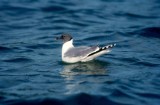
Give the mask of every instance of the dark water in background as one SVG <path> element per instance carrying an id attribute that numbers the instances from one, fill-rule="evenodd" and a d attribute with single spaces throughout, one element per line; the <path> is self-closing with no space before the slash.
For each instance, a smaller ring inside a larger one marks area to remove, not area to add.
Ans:
<path id="1" fill-rule="evenodd" d="M 0 3 L 0 104 L 9 105 L 28 105 L 32 104 L 59 105 L 139 105 L 159 105 L 160 101 L 160 21 L 160 0 L 1 0 Z M 117 45 L 112 52 L 107 55 L 102 56 L 92 62 L 72 64 L 65 64 L 61 62 L 61 43 L 53 40 L 54 36 L 65 32 L 71 33 L 75 39 L 75 45 L 92 45 L 97 44 L 104 45 L 108 43 L 117 43 Z"/>

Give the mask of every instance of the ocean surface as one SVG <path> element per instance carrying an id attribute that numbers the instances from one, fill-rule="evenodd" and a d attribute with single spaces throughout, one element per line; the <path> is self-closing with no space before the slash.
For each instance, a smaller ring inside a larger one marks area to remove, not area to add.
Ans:
<path id="1" fill-rule="evenodd" d="M 0 105 L 160 105 L 160 0 L 1 0 L 0 3 Z M 90 62 L 84 63 L 66 64 L 61 61 L 61 50 L 62 42 L 53 40 L 55 36 L 59 36 L 63 33 L 69 33 L 73 36 L 75 46 L 86 46 L 99 45 L 101 46 L 116 42 L 117 46 L 113 48 L 111 52 L 96 59 Z"/>

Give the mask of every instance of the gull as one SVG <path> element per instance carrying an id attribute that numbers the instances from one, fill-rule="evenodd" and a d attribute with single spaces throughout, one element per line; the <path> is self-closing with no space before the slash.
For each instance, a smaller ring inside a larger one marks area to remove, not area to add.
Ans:
<path id="1" fill-rule="evenodd" d="M 73 39 L 71 35 L 67 33 L 64 34 L 63 33 L 60 37 L 56 37 L 56 40 L 61 40 L 63 41 L 62 50 L 62 55 L 61 53 L 62 60 L 63 62 L 70 63 L 85 62 L 90 61 L 96 58 L 97 57 L 98 57 L 111 51 L 111 47 L 112 48 L 117 44 L 112 44 L 102 47 L 95 45 L 97 46 L 83 46 L 75 47 L 73 44 Z"/>

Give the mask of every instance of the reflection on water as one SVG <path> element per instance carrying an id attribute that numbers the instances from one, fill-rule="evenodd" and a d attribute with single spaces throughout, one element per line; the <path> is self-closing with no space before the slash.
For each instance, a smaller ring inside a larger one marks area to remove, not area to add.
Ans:
<path id="1" fill-rule="evenodd" d="M 63 69 L 60 73 L 61 76 L 64 77 L 66 85 L 65 86 L 66 90 L 67 90 L 65 94 L 77 94 L 83 92 L 90 92 L 92 93 L 95 88 L 96 87 L 89 85 L 91 84 L 95 84 L 103 82 L 104 81 L 99 78 L 93 78 L 93 74 L 94 76 L 101 75 L 106 76 L 108 70 L 106 69 L 108 64 L 109 63 L 97 60 L 94 60 L 94 61 L 82 63 L 68 64 L 64 64 L 64 68 Z M 76 83 L 71 81 L 73 81 L 76 80 Z M 97 86 L 96 84 L 95 86 Z"/>
<path id="2" fill-rule="evenodd" d="M 102 61 L 96 60 L 93 61 L 84 63 L 79 62 L 81 63 L 69 64 L 64 64 L 64 67 L 62 71 L 60 72 L 61 76 L 66 77 L 68 79 L 72 79 L 72 76 L 79 75 L 106 75 L 107 73 L 106 65 L 107 67 L 108 63 Z"/>

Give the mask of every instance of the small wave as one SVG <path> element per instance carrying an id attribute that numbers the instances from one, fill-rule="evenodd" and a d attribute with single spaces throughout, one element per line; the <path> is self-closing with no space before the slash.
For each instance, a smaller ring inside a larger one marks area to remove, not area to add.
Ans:
<path id="1" fill-rule="evenodd" d="M 159 66 L 159 64 L 151 63 L 152 62 L 141 61 L 140 59 L 136 58 L 117 58 L 118 60 L 129 63 L 133 65 L 139 65 L 140 66 L 141 65 L 150 67 L 154 67 Z"/>
<path id="2" fill-rule="evenodd" d="M 0 52 L 6 51 L 10 51 L 11 49 L 8 47 L 0 46 Z"/>
<path id="3" fill-rule="evenodd" d="M 21 10 L 26 11 L 33 11 L 34 9 L 26 7 L 22 6 L 24 7 L 10 5 L 3 5 L 5 6 L 1 6 L 0 9 L 2 11 L 8 11 L 6 10 L 13 11 L 17 11 Z"/>
<path id="4" fill-rule="evenodd" d="M 6 26 L 10 29 L 19 29 L 17 30 L 24 29 L 28 29 L 34 26 L 28 25 L 23 25 L 25 24 L 21 25 L 19 24 L 15 24 L 13 25 L 8 25 Z"/>
<path id="5" fill-rule="evenodd" d="M 118 103 L 116 104 L 125 105 L 130 105 L 128 104 L 132 105 L 133 104 L 132 99 L 136 98 L 134 97 L 133 96 L 131 92 L 130 94 L 127 90 L 126 88 L 126 90 L 122 89 L 116 89 L 109 95 L 111 96 L 108 96 L 110 100 L 113 100 L 111 101 Z M 124 101 L 124 100 L 128 100 L 128 101 Z M 129 101 L 130 99 L 132 101 Z M 115 98 L 118 97 L 120 98 Z"/>
<path id="6" fill-rule="evenodd" d="M 0 11 L 5 13 L 11 16 L 15 15 L 13 16 L 19 16 L 19 18 L 22 14 L 23 15 L 34 12 L 35 11 L 37 10 L 35 8 L 31 8 L 23 6 L 11 5 L 7 5 L 9 4 L 5 5 L 7 4 L 0 6 Z"/>
<path id="7" fill-rule="evenodd" d="M 157 64 L 149 62 L 143 62 L 145 61 L 141 62 L 143 61 L 137 61 L 139 62 L 135 62 L 134 65 L 141 65 L 151 67 L 156 67 L 160 65 L 160 64 Z"/>
<path id="8" fill-rule="evenodd" d="M 144 92 L 146 93 L 136 93 L 139 95 L 143 97 L 151 98 L 155 98 L 159 99 L 160 95 L 160 94 L 156 93 L 150 93 Z"/>
<path id="9" fill-rule="evenodd" d="M 98 36 L 87 37 L 82 40 L 85 41 L 83 40 L 90 41 L 94 41 L 96 42 L 92 45 L 98 44 L 96 45 L 105 45 L 111 43 L 115 43 L 114 40 L 114 36 L 109 35 L 111 36 L 105 35 L 96 35 Z M 109 38 L 108 39 L 108 37 L 109 37 Z"/>
<path id="10" fill-rule="evenodd" d="M 42 49 L 40 48 L 47 49 L 52 49 L 54 47 L 50 44 L 37 44 L 35 45 L 31 45 L 27 46 L 27 48 L 36 49 Z"/>
<path id="11" fill-rule="evenodd" d="M 65 102 L 64 101 L 57 99 L 37 99 L 33 100 L 28 100 L 30 101 L 24 100 L 11 100 L 3 102 L 4 105 L 66 105 L 64 104 Z"/>
<path id="12" fill-rule="evenodd" d="M 132 13 L 115 13 L 116 16 L 123 16 L 132 18 L 136 18 L 149 19 L 158 18 L 160 17 L 154 16 L 148 16 L 140 14 Z"/>
<path id="13" fill-rule="evenodd" d="M 50 99 L 52 98 L 41 99 L 27 100 L 29 101 L 25 100 L 11 100 L 6 102 L 2 102 L 5 103 L 7 105 L 122 105 L 120 104 L 119 104 L 108 99 L 104 96 L 92 95 L 84 93 L 79 93 L 81 94 L 74 95 L 69 97 L 65 99 L 58 99 L 54 98 Z"/>
<path id="14" fill-rule="evenodd" d="M 55 23 L 60 23 L 65 24 L 63 23 L 70 24 L 71 24 L 79 26 L 87 26 L 87 24 L 81 21 L 77 21 L 76 19 L 76 21 L 72 20 L 62 19 L 56 19 L 52 22 Z"/>
<path id="15" fill-rule="evenodd" d="M 42 7 L 41 10 L 45 12 L 51 12 L 55 11 L 58 12 L 68 10 L 63 6 L 57 6 L 56 5 L 52 6 Z"/>
<path id="16" fill-rule="evenodd" d="M 52 39 L 53 41 L 53 36 L 43 36 L 35 38 L 38 40 L 41 40 L 44 39 L 42 40 L 47 39 Z"/>
<path id="17" fill-rule="evenodd" d="M 131 64 L 135 63 L 139 61 L 139 59 L 135 58 L 131 58 L 133 57 L 129 58 L 116 58 L 119 60 L 125 62 L 131 63 Z"/>
<path id="18" fill-rule="evenodd" d="M 94 37 L 89 37 L 84 40 L 97 40 L 106 39 L 107 36 L 92 36 Z"/>
<path id="19" fill-rule="evenodd" d="M 20 62 L 24 63 L 25 62 L 30 62 L 34 60 L 27 58 L 22 57 L 24 58 L 20 57 L 22 58 L 15 58 L 3 60 L 5 62 L 9 62 L 16 63 Z"/>
<path id="20" fill-rule="evenodd" d="M 146 37 L 151 37 L 160 38 L 160 27 L 148 27 L 150 28 L 145 28 L 138 31 L 139 35 Z"/>
<path id="21" fill-rule="evenodd" d="M 84 93 L 80 93 L 80 94 L 75 95 L 70 98 L 67 102 L 70 102 L 71 104 L 72 105 L 120 105 L 117 103 L 112 101 L 105 96 L 95 95 L 88 94 Z"/>

